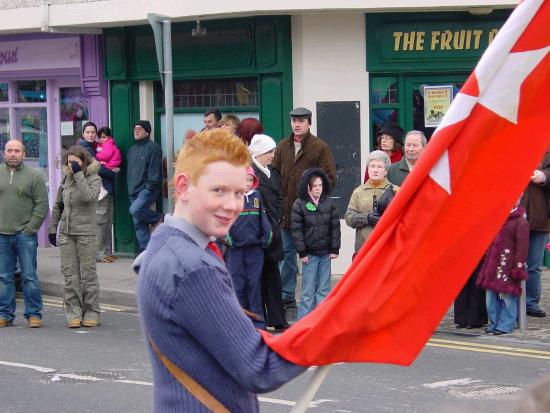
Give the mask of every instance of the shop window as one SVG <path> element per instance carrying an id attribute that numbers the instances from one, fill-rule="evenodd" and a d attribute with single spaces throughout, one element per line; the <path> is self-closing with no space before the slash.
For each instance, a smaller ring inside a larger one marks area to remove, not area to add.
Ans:
<path id="1" fill-rule="evenodd" d="M 10 138 L 9 115 L 9 108 L 0 108 L 0 162 L 3 162 L 4 158 L 3 159 L 4 148 L 6 143 Z"/>
<path id="2" fill-rule="evenodd" d="M 256 107 L 259 105 L 258 92 L 258 83 L 256 78 L 231 78 L 227 79 L 176 80 L 173 84 L 174 102 L 174 108 L 208 108 L 212 107 L 225 108 Z M 164 107 L 163 93 L 161 83 L 157 81 L 155 85 L 157 102 L 158 107 Z"/>
<path id="3" fill-rule="evenodd" d="M 0 102 L 8 102 L 9 98 L 8 93 L 8 83 L 0 83 Z"/>
<path id="4" fill-rule="evenodd" d="M 377 78 L 373 78 L 371 84 L 371 104 L 394 104 L 399 103 L 399 98 L 398 77 L 379 77 Z"/>
<path id="5" fill-rule="evenodd" d="M 42 103 L 47 102 L 46 84 L 46 80 L 27 80 L 23 81 L 16 81 L 17 99 L 17 103 Z"/>
<path id="6" fill-rule="evenodd" d="M 26 158 L 34 161 L 38 161 L 38 168 L 47 168 L 48 146 L 47 121 L 47 108 L 17 108 L 15 112 L 16 132 L 21 138 L 25 146 Z"/>
<path id="7" fill-rule="evenodd" d="M 89 118 L 88 100 L 83 95 L 80 87 L 66 87 L 59 89 L 60 97 L 61 140 L 61 145 L 63 150 L 67 150 L 70 146 L 75 145 L 78 140 L 81 136 L 82 126 Z"/>

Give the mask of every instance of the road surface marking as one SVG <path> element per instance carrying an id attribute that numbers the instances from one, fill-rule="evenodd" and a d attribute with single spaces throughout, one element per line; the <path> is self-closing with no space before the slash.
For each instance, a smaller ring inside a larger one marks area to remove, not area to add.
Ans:
<path id="1" fill-rule="evenodd" d="M 437 339 L 430 339 L 428 343 L 435 343 L 452 344 L 468 346 L 484 348 L 499 350 L 509 351 L 513 351 L 521 353 L 526 353 L 543 355 L 550 356 L 550 351 L 545 351 L 532 349 L 512 347 L 508 346 L 494 345 L 480 343 L 466 342 L 453 340 Z"/>
<path id="2" fill-rule="evenodd" d="M 92 375 L 81 375 L 70 373 L 56 373 L 50 380 L 55 383 L 60 381 L 61 378 L 65 378 L 75 380 L 98 382 L 111 382 L 147 386 L 151 386 L 154 384 L 150 382 L 131 380 L 124 380 L 120 379 L 114 380 L 96 377 Z M 44 373 L 54 373 L 59 370 L 50 368 L 20 363 L 9 362 L 0 360 L 0 365 L 29 369 Z M 297 402 L 281 399 L 263 397 L 259 397 L 260 402 L 276 404 L 288 406 L 294 406 Z M 309 405 L 309 407 L 316 407 L 323 403 L 330 402 L 334 402 L 334 400 L 324 399 L 312 401 Z"/>
<path id="3" fill-rule="evenodd" d="M 16 363 L 5 361 L 0 361 L 0 365 L 4 365 L 12 367 L 16 367 L 30 369 L 43 373 L 52 373 L 56 371 L 57 370 L 38 366 L 20 363 Z"/>
<path id="4" fill-rule="evenodd" d="M 457 379 L 442 381 L 431 383 L 427 383 L 423 384 L 424 387 L 433 388 L 437 388 L 450 386 L 465 385 L 469 385 L 469 384 L 482 382 L 482 380 L 474 380 L 470 378 L 464 378 L 462 379 Z"/>
<path id="5" fill-rule="evenodd" d="M 531 354 L 519 352 L 515 350 L 513 351 L 504 351 L 486 348 L 469 346 L 462 343 L 462 345 L 442 344 L 428 342 L 425 346 L 453 349 L 484 353 L 485 353 L 514 356 L 514 357 L 533 358 L 537 359 L 550 360 L 550 355 L 545 355 Z"/>

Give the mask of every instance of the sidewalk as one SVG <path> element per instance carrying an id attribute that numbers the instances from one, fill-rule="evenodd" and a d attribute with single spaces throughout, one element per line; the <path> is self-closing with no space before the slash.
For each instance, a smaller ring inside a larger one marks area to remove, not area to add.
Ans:
<path id="1" fill-rule="evenodd" d="M 126 258 L 120 257 L 112 263 L 97 263 L 97 269 L 100 287 L 100 299 L 101 303 L 106 304 L 136 307 L 136 282 L 137 278 L 131 268 L 133 262 L 133 258 Z M 63 295 L 64 280 L 60 270 L 60 255 L 59 248 L 38 248 L 38 276 L 40 280 L 43 294 L 59 297 Z"/>
<path id="2" fill-rule="evenodd" d="M 133 258 L 127 258 L 119 257 L 114 263 L 98 263 L 97 268 L 101 291 L 101 303 L 106 304 L 136 307 L 136 277 L 131 268 Z M 541 306 L 549 315 L 544 318 L 527 317 L 527 329 L 523 332 L 516 329 L 512 334 L 499 337 L 512 339 L 529 340 L 550 345 L 550 270 L 544 269 L 542 276 L 542 293 Z M 43 294 L 62 298 L 64 280 L 60 272 L 60 256 L 58 248 L 38 248 L 38 275 L 41 282 Z M 438 331 L 466 336 L 485 335 L 484 328 L 474 329 L 456 329 L 453 320 L 452 304 L 449 310 L 438 327 Z M 297 310 L 287 310 L 287 319 L 295 320 Z M 333 285 L 341 279 L 341 275 L 332 275 Z M 299 275 L 297 293 L 300 297 L 301 277 Z"/>

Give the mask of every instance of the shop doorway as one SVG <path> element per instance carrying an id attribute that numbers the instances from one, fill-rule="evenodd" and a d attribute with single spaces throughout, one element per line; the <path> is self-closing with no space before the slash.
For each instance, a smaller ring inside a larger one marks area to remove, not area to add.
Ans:
<path id="1" fill-rule="evenodd" d="M 71 146 L 77 144 L 78 140 L 81 136 L 82 125 L 89 120 L 89 101 L 84 96 L 82 92 L 79 79 L 69 79 L 65 80 L 58 80 L 53 82 L 53 92 L 57 103 L 54 108 L 55 113 L 53 119 L 52 129 L 55 130 L 55 137 L 50 154 L 50 165 L 54 165 L 50 170 L 50 181 L 52 190 L 56 191 L 59 185 L 62 174 L 62 161 L 66 151 Z"/>

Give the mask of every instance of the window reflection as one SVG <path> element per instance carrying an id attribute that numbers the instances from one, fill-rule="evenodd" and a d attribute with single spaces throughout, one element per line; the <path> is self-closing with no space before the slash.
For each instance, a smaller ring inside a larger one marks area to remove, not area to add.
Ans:
<path id="1" fill-rule="evenodd" d="M 17 103 L 34 103 L 47 102 L 46 85 L 46 80 L 27 80 L 23 81 L 16 81 L 17 99 Z"/>

